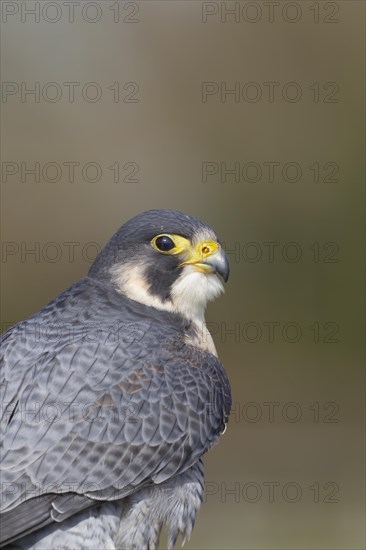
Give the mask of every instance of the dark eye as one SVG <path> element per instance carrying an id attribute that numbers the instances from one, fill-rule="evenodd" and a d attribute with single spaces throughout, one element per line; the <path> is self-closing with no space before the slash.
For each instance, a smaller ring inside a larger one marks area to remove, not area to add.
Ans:
<path id="1" fill-rule="evenodd" d="M 170 237 L 166 236 L 161 236 L 156 239 L 155 244 L 158 249 L 159 250 L 164 252 L 172 250 L 175 246 L 174 242 L 173 241 Z"/>

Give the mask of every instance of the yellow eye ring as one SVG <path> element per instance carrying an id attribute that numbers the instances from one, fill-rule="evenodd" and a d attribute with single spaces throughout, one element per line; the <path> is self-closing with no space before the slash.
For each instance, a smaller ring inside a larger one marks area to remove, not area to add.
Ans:
<path id="1" fill-rule="evenodd" d="M 164 233 L 156 236 L 152 239 L 151 244 L 155 250 L 163 254 L 179 254 L 190 248 L 190 244 L 189 240 L 184 237 L 180 235 L 174 234 L 168 234 Z"/>

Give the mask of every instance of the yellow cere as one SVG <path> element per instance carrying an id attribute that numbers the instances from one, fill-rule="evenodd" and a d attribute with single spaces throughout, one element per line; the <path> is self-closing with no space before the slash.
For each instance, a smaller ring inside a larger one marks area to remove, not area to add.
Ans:
<path id="1" fill-rule="evenodd" d="M 210 256 L 219 250 L 219 244 L 215 241 L 202 241 L 192 246 L 191 244 L 187 258 L 181 265 L 198 264 L 202 264 L 208 256 Z M 210 266 L 203 266 L 201 267 L 205 267 L 204 271 L 211 270 Z"/>

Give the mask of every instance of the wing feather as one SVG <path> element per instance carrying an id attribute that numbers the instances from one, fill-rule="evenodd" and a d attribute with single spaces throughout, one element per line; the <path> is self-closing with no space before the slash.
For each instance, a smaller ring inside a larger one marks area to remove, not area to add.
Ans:
<path id="1" fill-rule="evenodd" d="M 84 504 L 94 500 L 111 500 L 122 497 L 151 482 L 159 483 L 189 468 L 216 441 L 223 428 L 230 410 L 230 388 L 221 364 L 214 356 L 184 343 L 182 319 L 172 314 L 158 311 L 128 300 L 109 287 L 100 285 L 86 278 L 67 290 L 33 317 L 12 328 L 2 339 L 1 388 L 4 397 L 1 422 L 2 438 L 1 457 L 2 496 L 0 508 L 11 520 L 10 533 L 18 532 L 15 517 L 19 517 L 19 534 L 43 524 L 48 513 L 39 496 L 77 493 Z M 24 508 L 30 498 L 34 512 L 34 522 Z"/>

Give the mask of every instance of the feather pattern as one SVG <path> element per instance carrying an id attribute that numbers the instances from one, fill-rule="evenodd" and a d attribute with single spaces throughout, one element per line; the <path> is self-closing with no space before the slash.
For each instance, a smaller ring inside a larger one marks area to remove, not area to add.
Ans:
<path id="1" fill-rule="evenodd" d="M 230 387 L 221 362 L 213 355 L 186 342 L 192 330 L 189 322 L 177 314 L 158 310 L 128 299 L 104 282 L 86 277 L 65 291 L 32 317 L 10 329 L 1 340 L 0 392 L 1 396 L 1 464 L 2 496 L 0 505 L 1 517 L 7 528 L 2 530 L 1 543 L 7 543 L 51 521 L 58 522 L 100 501 L 114 501 L 127 497 L 152 484 L 160 484 L 189 470 L 216 441 L 223 431 L 230 411 Z"/>

